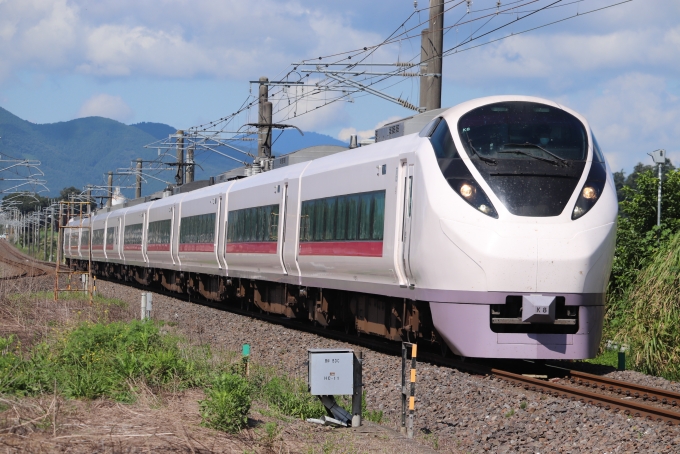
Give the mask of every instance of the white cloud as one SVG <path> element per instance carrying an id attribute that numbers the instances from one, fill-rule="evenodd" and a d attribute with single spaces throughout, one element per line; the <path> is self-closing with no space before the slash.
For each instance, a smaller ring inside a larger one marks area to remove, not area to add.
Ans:
<path id="1" fill-rule="evenodd" d="M 0 81 L 16 70 L 31 67 L 38 70 L 57 70 L 109 77 L 148 76 L 159 77 L 243 77 L 278 70 L 304 55 L 322 55 L 379 42 L 380 36 L 375 32 L 357 30 L 345 19 L 313 3 L 313 8 L 305 8 L 296 1 L 265 0 L 257 2 L 197 0 L 190 2 L 168 0 L 148 3 L 129 0 L 88 2 L 76 0 L 22 0 L 0 3 Z"/>
<path id="2" fill-rule="evenodd" d="M 650 163 L 647 153 L 658 148 L 667 149 L 672 160 L 680 159 L 680 98 L 669 93 L 665 79 L 658 76 L 642 73 L 630 73 L 612 79 L 603 84 L 604 88 L 601 92 L 584 94 L 582 98 L 573 100 L 574 108 L 584 114 L 589 121 L 613 169 L 630 168 L 639 161 Z M 564 103 L 570 105 L 568 98 Z"/>
<path id="3" fill-rule="evenodd" d="M 130 121 L 134 116 L 134 112 L 120 96 L 114 96 L 106 94 L 98 94 L 88 99 L 81 107 L 78 113 L 77 118 L 96 116 L 113 119 L 124 123 Z"/>
<path id="4" fill-rule="evenodd" d="M 362 130 L 358 131 L 355 127 L 350 127 L 341 129 L 337 136 L 339 140 L 345 141 L 349 141 L 351 135 L 357 135 L 359 140 L 368 139 L 375 135 L 375 130 L 383 126 L 388 123 L 404 118 L 400 116 L 392 116 L 385 120 L 378 122 L 373 129 Z"/>

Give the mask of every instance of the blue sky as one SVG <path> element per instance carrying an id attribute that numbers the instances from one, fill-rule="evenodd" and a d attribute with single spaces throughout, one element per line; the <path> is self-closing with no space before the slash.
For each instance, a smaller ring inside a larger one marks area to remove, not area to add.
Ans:
<path id="1" fill-rule="evenodd" d="M 341 0 L 310 1 L 163 0 L 149 1 L 115 0 L 0 0 L 0 105 L 23 118 L 38 123 L 64 121 L 83 116 L 102 115 L 127 123 L 153 120 L 183 129 L 233 113 L 249 95 L 249 82 L 265 74 L 273 80 L 286 74 L 292 62 L 378 44 L 412 15 L 403 28 L 410 28 L 426 18 L 426 12 L 414 13 L 414 0 Z M 622 5 L 447 57 L 444 64 L 443 105 L 451 105 L 476 97 L 508 93 L 534 95 L 554 99 L 588 117 L 613 168 L 630 170 L 637 161 L 652 162 L 644 153 L 664 147 L 676 163 L 680 165 L 680 0 L 636 0 Z M 356 97 L 353 103 L 336 103 L 294 119 L 281 118 L 306 129 L 344 139 L 353 131 L 367 136 L 380 122 L 409 115 L 411 111 L 372 96 Z M 611 4 L 617 0 L 562 0 L 562 6 L 521 21 L 486 38 L 498 38 L 557 19 Z M 407 39 L 378 49 L 371 58 L 376 63 L 408 60 L 419 53 L 419 39 Z M 466 20 L 466 1 L 448 1 L 444 26 Z M 480 21 L 449 29 L 444 48 L 452 48 L 477 27 Z M 409 79 L 385 91 L 417 103 L 417 81 Z M 498 0 L 472 0 L 471 12 L 496 7 Z M 521 12 L 552 2 L 545 0 L 524 0 Z M 519 5 L 515 0 L 501 0 L 501 9 Z M 488 27 L 508 19 L 509 15 L 495 17 Z M 308 108 L 323 104 L 323 99 L 308 101 Z M 427 0 L 420 0 L 418 8 L 426 6 Z"/>

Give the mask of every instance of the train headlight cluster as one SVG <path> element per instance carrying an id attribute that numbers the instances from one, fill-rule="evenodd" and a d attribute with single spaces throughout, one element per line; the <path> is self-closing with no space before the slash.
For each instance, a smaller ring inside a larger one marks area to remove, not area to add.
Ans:
<path id="1" fill-rule="evenodd" d="M 585 186 L 582 191 L 582 196 L 586 199 L 590 200 L 592 199 L 596 199 L 598 195 L 597 190 L 593 187 L 589 186 Z"/>
<path id="2" fill-rule="evenodd" d="M 450 179 L 449 183 L 466 202 L 479 211 L 484 214 L 494 218 L 498 218 L 498 214 L 493 205 L 483 190 L 471 176 L 463 180 L 455 179 Z M 460 165 L 464 165 L 461 161 Z"/>
<path id="3" fill-rule="evenodd" d="M 595 204 L 600 197 L 604 188 L 606 181 L 606 168 L 604 162 L 592 162 L 590 170 L 586 181 L 580 193 L 572 213 L 572 220 L 576 220 L 588 212 Z"/>
<path id="4" fill-rule="evenodd" d="M 460 189 L 460 193 L 465 199 L 469 199 L 473 196 L 475 192 L 474 187 L 469 184 L 465 183 L 461 185 Z"/>

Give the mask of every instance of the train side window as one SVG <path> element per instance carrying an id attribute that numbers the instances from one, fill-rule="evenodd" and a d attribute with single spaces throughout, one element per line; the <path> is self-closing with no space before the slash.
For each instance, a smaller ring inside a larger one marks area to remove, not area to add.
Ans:
<path id="1" fill-rule="evenodd" d="M 375 191 L 363 193 L 303 201 L 301 209 L 300 236 L 300 241 L 330 241 L 383 240 L 384 226 L 385 191 Z"/>
<path id="2" fill-rule="evenodd" d="M 278 226 L 279 204 L 248 208 L 237 210 L 233 210 L 228 213 L 227 238 L 227 243 L 252 242 L 259 242 L 278 241 Z M 214 230 L 214 225 L 210 225 Z"/>

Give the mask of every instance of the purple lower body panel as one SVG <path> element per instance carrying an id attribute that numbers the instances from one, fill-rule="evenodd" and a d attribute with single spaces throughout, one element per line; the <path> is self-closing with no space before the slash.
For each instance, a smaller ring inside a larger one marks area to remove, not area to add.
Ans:
<path id="1" fill-rule="evenodd" d="M 490 328 L 490 306 L 481 304 L 430 303 L 434 325 L 453 353 L 467 357 L 530 359 L 583 359 L 595 357 L 601 340 L 604 314 L 604 306 L 579 306 L 579 328 L 575 334 L 494 333 Z"/>

